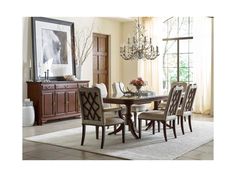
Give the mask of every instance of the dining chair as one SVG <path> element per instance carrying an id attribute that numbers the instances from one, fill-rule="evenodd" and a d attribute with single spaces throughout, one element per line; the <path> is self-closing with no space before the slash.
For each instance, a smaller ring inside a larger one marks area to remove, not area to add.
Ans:
<path id="1" fill-rule="evenodd" d="M 117 113 L 121 119 L 122 117 L 123 119 L 124 110 L 125 112 L 124 107 L 122 107 L 119 105 L 115 104 L 103 103 L 103 99 L 102 102 L 105 112 L 105 116 L 117 116 Z M 106 85 L 103 83 L 98 83 L 94 84 L 94 86 L 95 87 L 99 88 L 101 93 L 101 97 L 104 98 L 108 96 L 108 93 Z M 116 125 L 114 125 L 114 130 L 116 129 Z M 109 128 L 109 127 L 110 126 L 106 127 Z"/>
<path id="2" fill-rule="evenodd" d="M 184 130 L 183 119 L 186 117 L 188 117 L 188 121 L 190 130 L 192 132 L 191 118 L 192 114 L 192 108 L 193 104 L 197 89 L 197 85 L 195 84 L 189 84 L 185 93 L 181 107 L 177 109 L 177 115 L 178 119 L 180 118 L 182 134 L 184 134 Z"/>
<path id="3" fill-rule="evenodd" d="M 183 86 L 183 92 L 185 92 L 187 87 L 187 83 L 185 82 L 178 82 L 176 81 L 171 83 L 171 88 L 176 85 L 179 85 Z M 159 109 L 165 109 L 166 105 L 167 105 L 167 101 L 165 100 L 161 102 L 158 106 Z"/>
<path id="4" fill-rule="evenodd" d="M 136 128 L 137 122 L 137 116 L 138 112 L 142 112 L 150 110 L 148 108 L 148 104 L 133 104 L 131 108 L 131 112 L 133 112 L 134 118 L 134 124 Z M 125 88 L 124 83 L 120 82 L 115 82 L 112 84 L 113 92 L 113 96 L 116 97 L 120 97 L 124 95 L 124 93 L 122 92 L 126 91 Z"/>
<path id="5" fill-rule="evenodd" d="M 175 126 L 175 121 L 177 117 L 176 115 L 181 97 L 183 86 L 178 86 L 176 85 L 172 87 L 169 93 L 168 99 L 167 101 L 167 105 L 165 109 L 166 110 L 154 110 L 141 113 L 138 117 L 139 133 L 139 138 L 141 138 L 141 130 L 142 120 L 149 120 L 154 122 L 153 124 L 156 122 L 154 121 L 161 122 L 163 125 L 163 129 L 165 141 L 167 141 L 166 129 L 167 123 L 168 121 L 172 121 L 173 124 L 171 128 L 173 129 L 174 137 L 177 138 Z"/>
<path id="6" fill-rule="evenodd" d="M 125 127 L 124 120 L 119 117 L 113 117 L 115 116 L 109 117 L 105 117 L 104 114 L 107 110 L 103 108 L 102 99 L 100 89 L 94 87 L 92 88 L 80 88 L 79 91 L 79 98 L 81 107 L 82 123 L 82 134 L 81 145 L 85 144 L 84 143 L 85 136 L 86 132 L 86 126 L 88 125 L 97 127 L 96 128 L 96 137 L 98 140 L 99 132 L 99 127 L 102 127 L 102 132 L 101 149 L 103 149 L 105 138 L 105 127 L 108 126 L 117 125 L 121 125 L 122 127 L 122 142 L 125 143 Z"/>

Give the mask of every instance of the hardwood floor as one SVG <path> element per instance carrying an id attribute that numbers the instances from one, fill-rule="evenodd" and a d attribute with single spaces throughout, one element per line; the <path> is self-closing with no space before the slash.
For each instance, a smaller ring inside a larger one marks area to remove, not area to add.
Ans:
<path id="1" fill-rule="evenodd" d="M 82 151 L 73 149 L 66 148 L 50 145 L 22 140 L 23 142 L 23 155 L 22 159 L 25 160 L 120 160 L 119 158 L 103 155 L 92 153 Z M 23 137 L 27 137 L 37 135 L 48 133 L 65 129 L 75 128 L 81 126 L 81 119 L 69 119 L 71 120 L 56 121 L 49 123 L 42 125 L 44 126 L 23 127 Z M 176 159 L 177 160 L 214 160 L 214 140 L 197 148 L 189 152 L 184 154 Z M 213 121 L 212 117 L 195 114 L 192 119 L 198 120 L 209 121 Z"/>

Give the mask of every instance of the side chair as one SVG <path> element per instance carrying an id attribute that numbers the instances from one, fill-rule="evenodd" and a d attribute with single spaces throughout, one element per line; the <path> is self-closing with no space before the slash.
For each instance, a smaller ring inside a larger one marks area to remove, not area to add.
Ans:
<path id="1" fill-rule="evenodd" d="M 177 138 L 175 126 L 175 121 L 177 117 L 176 115 L 179 105 L 183 88 L 182 86 L 176 86 L 176 85 L 172 87 L 169 93 L 169 94 L 166 107 L 165 110 L 157 110 L 149 111 L 141 113 L 138 117 L 139 133 L 139 138 L 141 138 L 141 132 L 142 120 L 149 120 L 154 122 L 155 124 L 155 121 L 160 122 L 163 124 L 163 129 L 165 141 L 167 141 L 167 137 L 166 130 L 167 122 L 171 121 L 173 122 L 173 126 L 171 128 L 173 129 L 174 137 Z"/>
<path id="2" fill-rule="evenodd" d="M 186 117 L 188 117 L 188 121 L 190 130 L 192 132 L 191 118 L 192 114 L 192 108 L 193 104 L 197 89 L 197 85 L 195 84 L 189 84 L 185 93 L 183 101 L 181 106 L 177 111 L 177 115 L 178 119 L 180 118 L 182 134 L 184 134 L 184 126 L 183 119 Z"/>
<path id="3" fill-rule="evenodd" d="M 94 87 L 92 88 L 80 88 L 79 91 L 79 98 L 81 107 L 82 121 L 82 134 L 81 145 L 85 144 L 84 143 L 85 136 L 86 132 L 86 126 L 88 125 L 97 127 L 96 128 L 96 136 L 98 140 L 99 127 L 102 127 L 102 132 L 101 149 L 103 149 L 105 138 L 105 126 L 121 125 L 122 129 L 122 142 L 125 143 L 125 124 L 124 120 L 119 117 L 113 117 L 115 116 L 107 117 L 109 116 L 104 117 L 105 110 L 102 103 L 101 93 L 99 88 Z"/>

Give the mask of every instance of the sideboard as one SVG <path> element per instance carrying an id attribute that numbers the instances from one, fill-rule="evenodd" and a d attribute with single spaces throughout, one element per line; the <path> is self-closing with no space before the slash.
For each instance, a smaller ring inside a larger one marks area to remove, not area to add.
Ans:
<path id="1" fill-rule="evenodd" d="M 89 81 L 61 81 L 39 82 L 27 82 L 27 91 L 28 97 L 33 103 L 35 111 L 35 120 L 37 125 L 41 125 L 49 120 L 62 119 L 72 117 L 80 116 L 80 112 L 78 94 L 78 88 L 83 87 L 89 87 Z"/>

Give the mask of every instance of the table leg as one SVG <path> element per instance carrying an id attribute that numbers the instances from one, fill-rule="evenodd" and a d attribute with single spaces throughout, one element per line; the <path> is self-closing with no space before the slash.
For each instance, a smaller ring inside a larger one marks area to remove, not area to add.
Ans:
<path id="1" fill-rule="evenodd" d="M 137 131 L 132 120 L 131 105 L 132 104 L 126 104 L 126 109 L 127 107 L 126 114 L 126 120 L 131 132 L 133 136 L 137 139 L 139 138 L 137 134 Z"/>

